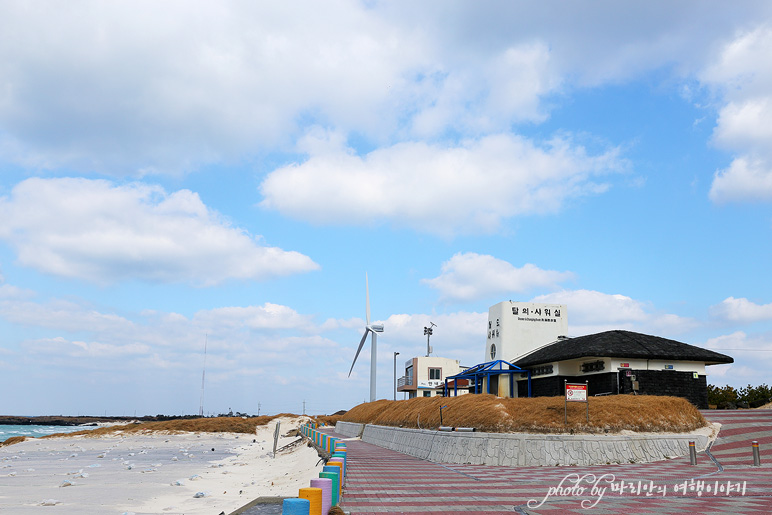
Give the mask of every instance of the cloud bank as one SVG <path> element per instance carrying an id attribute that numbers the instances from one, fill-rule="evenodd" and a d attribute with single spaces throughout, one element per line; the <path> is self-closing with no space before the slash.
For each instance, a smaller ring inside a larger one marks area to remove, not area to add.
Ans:
<path id="1" fill-rule="evenodd" d="M 168 193 L 158 186 L 139 184 L 115 185 L 107 181 L 76 178 L 46 179 L 32 178 L 17 184 L 8 197 L 0 198 L 0 237 L 17 250 L 19 263 L 48 274 L 102 283 L 131 279 L 153 282 L 187 282 L 202 286 L 214 285 L 229 279 L 258 280 L 315 270 L 319 267 L 306 255 L 260 244 L 260 240 L 231 225 L 220 215 L 203 204 L 198 195 L 188 190 Z"/>

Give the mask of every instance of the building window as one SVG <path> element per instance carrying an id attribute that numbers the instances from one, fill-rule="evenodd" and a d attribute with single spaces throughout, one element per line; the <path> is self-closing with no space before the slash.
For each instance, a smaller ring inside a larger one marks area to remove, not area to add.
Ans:
<path id="1" fill-rule="evenodd" d="M 583 373 L 587 373 L 601 371 L 605 369 L 604 362 L 602 359 L 597 361 L 584 363 L 581 366 L 581 370 Z"/>
<path id="2" fill-rule="evenodd" d="M 441 378 L 441 368 L 429 368 L 429 379 L 432 380 L 440 380 Z"/>
<path id="3" fill-rule="evenodd" d="M 423 397 L 431 397 L 431 392 L 429 391 L 424 391 L 423 393 Z"/>

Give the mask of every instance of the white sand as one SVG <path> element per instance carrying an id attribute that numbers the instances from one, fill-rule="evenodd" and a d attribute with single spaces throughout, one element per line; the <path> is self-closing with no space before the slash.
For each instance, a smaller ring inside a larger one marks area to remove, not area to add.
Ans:
<path id="1" fill-rule="evenodd" d="M 297 496 L 299 488 L 308 487 L 311 479 L 317 477 L 322 468 L 315 449 L 300 445 L 271 457 L 275 420 L 260 428 L 256 435 L 196 433 L 176 435 L 144 435 L 35 439 L 0 448 L 0 511 L 16 514 L 32 513 L 113 514 L 133 513 L 137 515 L 154 514 L 216 515 L 222 512 L 228 514 L 260 496 Z M 301 418 L 281 418 L 281 434 L 301 425 Z M 280 438 L 278 448 L 293 441 L 296 437 Z M 44 506 L 44 501 L 56 501 L 56 505 Z M 197 492 L 205 493 L 205 497 L 195 498 Z M 73 486 L 63 486 L 68 480 Z M 179 480 L 182 486 L 172 485 Z"/>

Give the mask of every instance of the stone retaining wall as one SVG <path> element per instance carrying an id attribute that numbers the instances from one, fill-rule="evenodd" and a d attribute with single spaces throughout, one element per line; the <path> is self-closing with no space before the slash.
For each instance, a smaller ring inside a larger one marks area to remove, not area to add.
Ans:
<path id="1" fill-rule="evenodd" d="M 641 463 L 688 455 L 688 441 L 694 441 L 697 451 L 704 450 L 710 442 L 708 436 L 693 434 L 641 435 L 548 435 L 514 433 L 465 433 L 410 429 L 371 425 L 366 425 L 362 434 L 363 441 L 420 458 L 442 463 L 518 466 L 593 465 L 615 463 Z M 336 433 L 353 436 L 354 428 L 341 426 L 362 425 L 338 422 Z"/>
<path id="2" fill-rule="evenodd" d="M 364 424 L 356 423 L 344 422 L 340 421 L 336 423 L 335 432 L 344 436 L 349 437 L 359 437 L 363 434 Z"/>

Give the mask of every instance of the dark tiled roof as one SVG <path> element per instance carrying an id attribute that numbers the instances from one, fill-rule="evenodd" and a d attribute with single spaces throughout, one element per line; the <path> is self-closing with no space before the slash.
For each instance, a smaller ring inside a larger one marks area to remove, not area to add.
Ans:
<path id="1" fill-rule="evenodd" d="M 513 362 L 516 366 L 527 367 L 541 364 L 585 357 L 608 357 L 638 359 L 663 359 L 677 361 L 697 361 L 709 364 L 733 363 L 733 358 L 720 353 L 669 339 L 622 330 L 615 330 L 595 334 L 556 341 Z"/>

